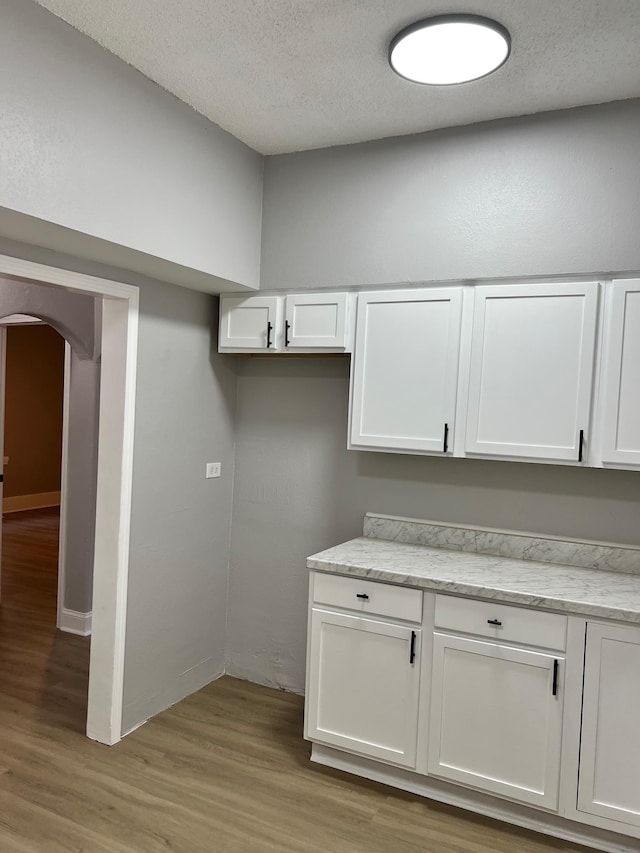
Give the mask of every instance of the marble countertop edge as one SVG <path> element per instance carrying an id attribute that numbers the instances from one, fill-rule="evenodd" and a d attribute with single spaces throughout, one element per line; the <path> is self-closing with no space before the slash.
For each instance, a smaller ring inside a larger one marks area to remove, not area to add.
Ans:
<path id="1" fill-rule="evenodd" d="M 516 559 L 465 553 L 435 548 L 359 538 L 307 558 L 307 569 L 418 588 L 423 590 L 533 607 L 550 611 L 640 624 L 640 577 L 621 573 L 548 564 L 538 564 Z"/>

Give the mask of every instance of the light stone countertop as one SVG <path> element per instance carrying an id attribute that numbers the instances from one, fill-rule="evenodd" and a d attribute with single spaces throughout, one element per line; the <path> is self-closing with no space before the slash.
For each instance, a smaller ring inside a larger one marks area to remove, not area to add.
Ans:
<path id="1" fill-rule="evenodd" d="M 425 590 L 538 607 L 542 609 L 611 619 L 640 624 L 640 575 L 530 561 L 409 544 L 362 536 L 309 557 L 306 564 L 309 569 L 421 588 Z"/>

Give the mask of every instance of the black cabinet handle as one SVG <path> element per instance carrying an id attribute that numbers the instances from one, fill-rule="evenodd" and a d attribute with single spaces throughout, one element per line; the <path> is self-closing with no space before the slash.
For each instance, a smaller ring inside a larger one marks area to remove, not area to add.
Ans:
<path id="1" fill-rule="evenodd" d="M 559 661 L 556 659 L 554 659 L 553 673 L 552 694 L 554 697 L 558 695 L 558 685 L 559 665 Z"/>
<path id="2" fill-rule="evenodd" d="M 358 593 L 357 595 L 356 593 L 356 597 L 363 600 L 369 600 L 369 595 L 365 593 Z"/>
<path id="3" fill-rule="evenodd" d="M 496 619 L 491 619 L 487 620 L 488 624 L 496 626 L 502 626 L 502 622 L 500 620 Z"/>
<path id="4" fill-rule="evenodd" d="M 289 321 L 285 321 L 285 338 L 284 343 L 285 347 L 289 347 L 289 335 L 290 325 Z"/>
<path id="5" fill-rule="evenodd" d="M 584 434 L 584 430 L 580 428 L 579 435 L 578 461 L 581 462 L 583 461 L 583 456 Z"/>
<path id="6" fill-rule="evenodd" d="M 416 632 L 412 630 L 411 635 L 410 652 L 410 656 L 409 660 L 410 664 L 414 664 L 416 653 L 415 648 L 417 636 Z"/>
<path id="7" fill-rule="evenodd" d="M 443 448 L 443 452 L 446 453 L 448 450 L 448 438 L 449 430 L 448 423 L 445 423 L 444 428 Z"/>
<path id="8" fill-rule="evenodd" d="M 273 329 L 273 325 L 270 321 L 267 324 L 267 335 L 266 348 L 270 348 L 271 346 L 271 334 Z"/>

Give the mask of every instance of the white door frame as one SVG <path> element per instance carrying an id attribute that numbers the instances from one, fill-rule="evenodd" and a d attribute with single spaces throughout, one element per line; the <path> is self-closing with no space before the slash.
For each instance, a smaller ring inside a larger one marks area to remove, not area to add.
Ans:
<path id="1" fill-rule="evenodd" d="M 103 298 L 99 429 L 92 630 L 87 721 L 87 737 L 106 744 L 114 744 L 121 740 L 131 500 L 138 327 L 139 289 L 128 285 L 7 256 L 0 254 L 0 275 L 24 278 Z"/>

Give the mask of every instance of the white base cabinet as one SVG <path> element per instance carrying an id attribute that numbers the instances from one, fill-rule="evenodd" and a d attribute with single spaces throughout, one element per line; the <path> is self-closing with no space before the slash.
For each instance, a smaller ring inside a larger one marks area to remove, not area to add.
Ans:
<path id="1" fill-rule="evenodd" d="M 419 685 L 419 664 L 418 651 L 421 631 L 397 624 L 314 608 L 311 615 L 310 658 L 307 731 L 308 738 L 402 766 L 415 768 L 416 756 Z"/>
<path id="2" fill-rule="evenodd" d="M 304 736 L 313 742 L 315 760 L 525 826 L 615 853 L 637 850 L 640 827 L 640 627 L 599 622 L 495 602 L 426 593 L 414 588 L 314 571 L 311 576 Z"/>
<path id="3" fill-rule="evenodd" d="M 640 837 L 640 628 L 609 625 L 602 623 L 588 623 L 587 629 L 578 805 L 578 809 L 584 813 L 612 820 L 635 829 L 635 833 Z"/>
<path id="4" fill-rule="evenodd" d="M 562 713 L 560 690 L 560 658 L 547 653 L 443 634 L 436 632 L 433 639 L 433 675 L 432 679 L 428 771 L 433 775 L 554 811 L 558 806 Z"/>

